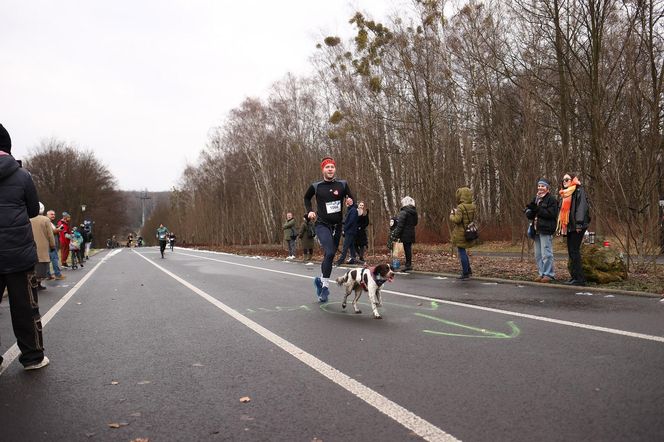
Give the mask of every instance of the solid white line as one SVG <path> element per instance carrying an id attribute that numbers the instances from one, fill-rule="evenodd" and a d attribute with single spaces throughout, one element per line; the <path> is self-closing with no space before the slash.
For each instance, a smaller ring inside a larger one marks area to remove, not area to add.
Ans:
<path id="1" fill-rule="evenodd" d="M 429 301 L 466 308 L 501 314 L 567 326 L 624 336 L 664 343 L 664 337 L 639 333 L 604 327 L 551 318 L 499 309 L 468 304 L 454 301 L 450 301 L 418 295 L 382 289 L 382 293 L 388 293 L 404 297 Z M 232 262 L 193 254 L 178 252 L 178 254 L 244 267 L 270 272 L 311 279 L 311 275 L 303 275 L 299 274 Z M 209 253 L 218 253 L 207 251 L 199 251 Z"/>
<path id="2" fill-rule="evenodd" d="M 47 324 L 53 318 L 66 303 L 80 288 L 103 263 L 113 256 L 119 253 L 123 249 L 118 249 L 109 253 L 94 267 L 73 287 L 41 318 L 42 326 L 42 330 Z M 9 365 L 18 357 L 20 353 L 17 344 L 13 344 L 3 355 L 4 362 L 0 368 L 0 376 L 4 372 Z"/>
<path id="3" fill-rule="evenodd" d="M 296 346 L 255 322 L 171 272 L 137 252 L 135 253 L 142 258 L 227 314 L 302 362 L 386 415 L 424 439 L 428 441 L 457 441 L 457 439 L 444 431 L 399 405 L 395 403 L 326 363 Z"/>

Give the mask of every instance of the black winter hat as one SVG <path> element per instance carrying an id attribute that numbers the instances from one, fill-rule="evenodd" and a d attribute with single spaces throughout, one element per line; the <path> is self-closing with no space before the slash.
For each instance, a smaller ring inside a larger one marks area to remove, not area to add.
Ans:
<path id="1" fill-rule="evenodd" d="M 5 152 L 9 154 L 11 154 L 11 139 L 9 134 L 2 124 L 0 124 L 0 150 Z"/>

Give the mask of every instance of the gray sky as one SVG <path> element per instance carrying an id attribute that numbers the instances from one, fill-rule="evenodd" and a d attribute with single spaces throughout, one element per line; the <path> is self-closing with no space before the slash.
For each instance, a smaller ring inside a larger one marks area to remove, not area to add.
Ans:
<path id="1" fill-rule="evenodd" d="M 351 27 L 346 23 L 355 10 L 364 11 L 377 20 L 382 20 L 399 5 L 410 4 L 399 0 L 216 0 L 118 0 L 111 2 L 80 0 L 0 0 L 0 121 L 12 135 L 13 155 L 18 159 L 27 156 L 42 140 L 54 137 L 94 151 L 96 156 L 115 176 L 121 189 L 168 190 L 176 184 L 187 162 L 194 163 L 205 145 L 209 129 L 220 123 L 228 112 L 239 105 L 246 96 L 265 97 L 270 86 L 289 72 L 302 76 L 310 71 L 309 58 L 325 35 L 350 36 Z"/>

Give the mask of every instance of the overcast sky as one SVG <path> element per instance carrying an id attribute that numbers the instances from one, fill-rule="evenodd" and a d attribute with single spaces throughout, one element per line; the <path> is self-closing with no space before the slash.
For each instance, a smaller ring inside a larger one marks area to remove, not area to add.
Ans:
<path id="1" fill-rule="evenodd" d="M 42 140 L 54 137 L 93 151 L 115 176 L 121 189 L 168 190 L 176 184 L 187 162 L 194 163 L 205 145 L 210 128 L 220 124 L 225 115 L 248 97 L 265 97 L 271 85 L 289 72 L 300 75 L 310 72 L 310 57 L 323 37 L 329 35 L 350 36 L 351 29 L 347 22 L 355 10 L 361 10 L 380 21 L 397 8 L 411 3 L 399 0 L 132 0 L 100 1 L 0 0 L 0 121 L 10 133 L 13 143 L 12 153 L 18 159 L 28 156 Z"/>

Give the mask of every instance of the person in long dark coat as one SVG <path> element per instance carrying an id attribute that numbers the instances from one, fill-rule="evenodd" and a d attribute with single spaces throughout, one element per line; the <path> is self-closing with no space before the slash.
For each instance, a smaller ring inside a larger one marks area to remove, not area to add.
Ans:
<path id="1" fill-rule="evenodd" d="M 409 196 L 405 196 L 401 201 L 402 206 L 397 217 L 396 227 L 393 231 L 393 240 L 402 242 L 404 247 L 405 259 L 405 264 L 402 270 L 404 272 L 412 270 L 412 246 L 415 242 L 415 228 L 418 223 L 418 216 L 414 199 Z"/>
<path id="2" fill-rule="evenodd" d="M 365 259 L 364 258 L 366 250 L 368 246 L 368 239 L 367 230 L 369 222 L 368 210 L 364 201 L 360 201 L 358 205 L 358 212 L 357 233 L 355 237 L 355 247 L 359 263 L 364 263 Z"/>

